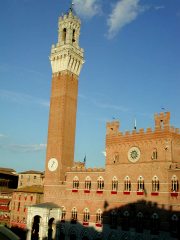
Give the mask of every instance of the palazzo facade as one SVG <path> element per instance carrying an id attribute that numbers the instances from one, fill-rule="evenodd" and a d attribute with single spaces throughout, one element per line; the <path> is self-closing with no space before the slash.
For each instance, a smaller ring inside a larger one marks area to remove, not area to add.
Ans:
<path id="1" fill-rule="evenodd" d="M 47 148 L 44 187 L 44 203 L 52 203 L 61 210 L 61 214 L 57 214 L 58 220 L 54 217 L 53 221 L 57 224 L 58 230 L 56 234 L 48 235 L 50 239 L 60 239 L 71 240 L 75 239 L 90 240 L 105 239 L 109 240 L 120 239 L 178 239 L 179 234 L 180 202 L 179 182 L 180 178 L 180 131 L 170 125 L 170 112 L 165 112 L 153 115 L 155 124 L 153 128 L 142 129 L 121 133 L 118 121 L 108 122 L 106 126 L 106 159 L 105 168 L 86 168 L 85 163 L 74 163 L 74 151 L 78 86 L 78 78 L 84 61 L 83 50 L 79 45 L 80 27 L 80 20 L 70 8 L 68 13 L 59 18 L 58 27 L 58 43 L 52 46 L 50 59 L 52 68 L 52 87 L 50 107 Z M 28 221 L 30 226 L 31 221 L 29 217 Z M 31 210 L 31 216 L 34 216 Z"/>

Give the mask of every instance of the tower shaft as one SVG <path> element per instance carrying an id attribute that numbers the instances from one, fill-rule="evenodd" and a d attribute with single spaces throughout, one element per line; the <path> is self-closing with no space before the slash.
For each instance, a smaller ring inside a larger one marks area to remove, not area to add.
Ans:
<path id="1" fill-rule="evenodd" d="M 50 58 L 52 69 L 52 87 L 50 105 L 48 136 L 47 144 L 46 161 L 45 182 L 45 186 L 51 186 L 56 185 L 65 180 L 65 172 L 67 171 L 67 167 L 72 167 L 74 162 L 75 131 L 76 127 L 77 95 L 78 97 L 78 79 L 83 62 L 83 50 L 79 46 L 80 25 L 80 21 L 77 17 L 73 15 L 71 8 L 68 13 L 62 17 L 59 18 L 58 43 L 52 46 Z"/>

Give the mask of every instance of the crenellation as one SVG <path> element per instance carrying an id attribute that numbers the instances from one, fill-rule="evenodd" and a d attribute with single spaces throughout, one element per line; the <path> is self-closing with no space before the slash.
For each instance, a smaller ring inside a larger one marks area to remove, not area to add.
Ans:
<path id="1" fill-rule="evenodd" d="M 138 134 L 138 132 L 136 130 L 132 130 L 132 135 Z"/>
<path id="2" fill-rule="evenodd" d="M 67 168 L 67 173 L 76 172 L 103 172 L 106 170 L 103 168 L 98 168 L 94 167 L 96 168 L 92 168 L 78 167 L 74 167 L 70 168 Z"/>
<path id="3" fill-rule="evenodd" d="M 180 129 L 179 128 L 175 128 L 175 133 L 180 134 Z"/>
<path id="4" fill-rule="evenodd" d="M 152 133 L 152 131 L 153 133 L 152 128 L 147 128 L 146 131 L 146 133 Z"/>
<path id="5" fill-rule="evenodd" d="M 144 134 L 144 129 L 142 128 L 139 129 L 139 134 Z"/>

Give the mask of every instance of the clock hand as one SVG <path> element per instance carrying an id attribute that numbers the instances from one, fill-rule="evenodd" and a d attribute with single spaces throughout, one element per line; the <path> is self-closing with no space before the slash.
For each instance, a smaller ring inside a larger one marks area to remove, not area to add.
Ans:
<path id="1" fill-rule="evenodd" d="M 53 166 L 55 163 L 55 162 L 54 160 L 51 166 L 52 168 Z"/>

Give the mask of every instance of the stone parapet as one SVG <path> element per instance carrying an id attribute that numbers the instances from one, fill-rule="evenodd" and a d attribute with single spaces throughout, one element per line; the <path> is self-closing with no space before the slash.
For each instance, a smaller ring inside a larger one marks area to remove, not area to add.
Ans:
<path id="1" fill-rule="evenodd" d="M 92 168 L 78 167 L 75 167 L 71 168 L 67 168 L 67 172 L 105 172 L 105 169 L 103 168 Z"/>

